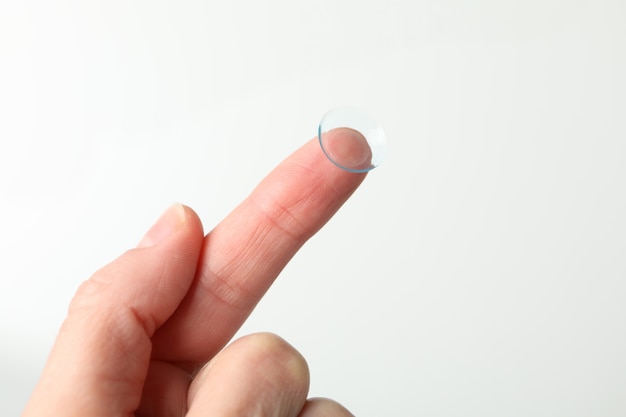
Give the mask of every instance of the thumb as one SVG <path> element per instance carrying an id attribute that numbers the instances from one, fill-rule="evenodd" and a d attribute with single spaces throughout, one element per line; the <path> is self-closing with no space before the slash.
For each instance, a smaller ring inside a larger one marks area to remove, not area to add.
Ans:
<path id="1" fill-rule="evenodd" d="M 23 416 L 92 416 L 131 415 L 139 404 L 142 390 L 150 359 L 152 333 L 172 315 L 187 292 L 194 276 L 203 237 L 202 226 L 196 214 L 190 209 L 181 205 L 174 205 L 164 213 L 141 241 L 138 248 L 129 251 L 96 273 L 80 287 L 70 305 L 69 312 L 56 341 L 43 373 Z"/>

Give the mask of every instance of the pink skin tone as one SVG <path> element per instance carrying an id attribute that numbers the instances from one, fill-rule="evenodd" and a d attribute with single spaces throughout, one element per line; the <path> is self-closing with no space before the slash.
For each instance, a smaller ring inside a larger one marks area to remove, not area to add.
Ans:
<path id="1" fill-rule="evenodd" d="M 155 417 L 188 416 L 229 416 L 341 417 L 352 416 L 344 407 L 329 399 L 307 399 L 309 376 L 306 361 L 293 347 L 277 336 L 270 334 L 249 335 L 225 346 L 289 260 L 306 241 L 328 221 L 364 179 L 365 175 L 346 172 L 336 167 L 324 156 L 316 140 L 312 140 L 294 153 L 270 173 L 244 201 L 205 237 L 199 217 L 190 208 L 180 205 L 171 206 L 147 233 L 138 245 L 98 271 L 78 289 L 39 382 L 22 417 L 61 416 L 146 416 Z M 368 156 L 353 147 L 359 142 L 352 131 L 342 129 L 333 134 L 344 135 L 347 148 L 335 151 L 351 154 L 357 159 L 366 160 Z"/>
<path id="2" fill-rule="evenodd" d="M 323 134 L 323 138 L 324 148 L 329 157 L 335 162 L 344 167 L 356 170 L 363 170 L 371 167 L 372 154 L 371 150 L 366 140 L 358 131 L 348 128 L 331 129 Z"/>

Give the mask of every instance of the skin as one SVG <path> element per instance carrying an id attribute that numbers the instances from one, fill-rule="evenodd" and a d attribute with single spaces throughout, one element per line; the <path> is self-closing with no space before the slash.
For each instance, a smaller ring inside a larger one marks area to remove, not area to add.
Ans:
<path id="1" fill-rule="evenodd" d="M 324 148 L 329 158 L 339 165 L 352 170 L 367 170 L 371 165 L 372 155 L 372 151 L 363 135 L 355 130 L 347 128 L 338 128 L 325 132 L 323 135 Z"/>
<path id="2" fill-rule="evenodd" d="M 302 245 L 330 219 L 366 176 L 342 171 L 327 160 L 316 141 L 312 139 L 273 170 L 239 206 L 205 237 L 199 217 L 190 208 L 180 205 L 171 206 L 146 234 L 137 247 L 126 252 L 82 284 L 74 297 L 40 380 L 22 417 L 63 416 L 134 416 L 138 417 L 209 416 L 223 417 L 262 416 L 308 417 L 344 417 L 353 415 L 337 403 L 327 399 L 307 399 L 309 376 L 306 361 L 293 347 L 276 335 L 264 333 L 246 336 L 226 345 L 286 264 Z"/>

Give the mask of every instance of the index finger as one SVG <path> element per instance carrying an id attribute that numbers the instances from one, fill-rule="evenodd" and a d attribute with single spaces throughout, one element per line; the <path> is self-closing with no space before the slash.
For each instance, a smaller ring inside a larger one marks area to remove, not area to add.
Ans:
<path id="1" fill-rule="evenodd" d="M 208 360 L 228 342 L 287 263 L 304 243 L 327 222 L 360 184 L 366 175 L 343 171 L 328 160 L 315 140 L 311 140 L 276 167 L 235 210 L 213 229 L 205 238 L 195 279 L 186 297 L 172 317 L 153 336 L 153 358 L 179 362 L 202 363 Z"/>

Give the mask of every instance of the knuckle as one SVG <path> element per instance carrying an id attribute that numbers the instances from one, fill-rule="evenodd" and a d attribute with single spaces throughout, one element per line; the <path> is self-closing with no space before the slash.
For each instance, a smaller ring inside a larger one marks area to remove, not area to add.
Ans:
<path id="1" fill-rule="evenodd" d="M 69 310 L 70 314 L 78 310 L 84 310 L 97 305 L 97 300 L 107 286 L 106 282 L 100 278 L 98 272 L 94 276 L 80 284 L 70 303 Z"/>

